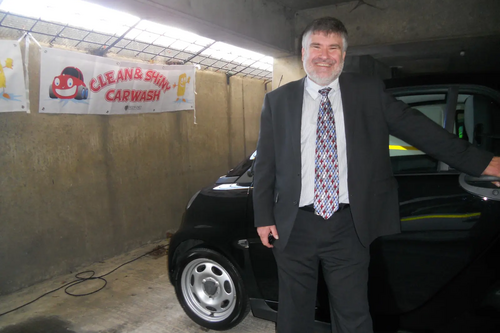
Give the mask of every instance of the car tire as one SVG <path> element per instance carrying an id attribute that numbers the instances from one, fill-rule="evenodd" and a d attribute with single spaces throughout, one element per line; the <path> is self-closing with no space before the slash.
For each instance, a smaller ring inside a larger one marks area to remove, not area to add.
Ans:
<path id="1" fill-rule="evenodd" d="M 51 99 L 55 99 L 58 97 L 54 94 L 52 85 L 50 85 L 49 88 L 49 96 Z"/>
<path id="2" fill-rule="evenodd" d="M 243 320 L 249 312 L 249 303 L 247 294 L 240 275 L 235 267 L 229 260 L 219 253 L 210 249 L 202 248 L 196 248 L 189 251 L 180 259 L 176 269 L 174 286 L 178 300 L 186 314 L 195 322 L 204 327 L 214 330 L 226 330 L 235 326 Z"/>
<path id="3" fill-rule="evenodd" d="M 88 97 L 88 88 L 81 86 L 78 87 L 77 95 L 75 97 L 76 101 L 77 100 L 87 99 Z"/>

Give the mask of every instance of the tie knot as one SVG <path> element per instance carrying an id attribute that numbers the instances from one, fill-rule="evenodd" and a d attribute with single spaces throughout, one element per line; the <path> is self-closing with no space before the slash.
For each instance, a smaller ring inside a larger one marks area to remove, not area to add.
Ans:
<path id="1" fill-rule="evenodd" d="M 324 88 L 318 91 L 323 97 L 328 97 L 328 95 L 332 88 L 328 87 L 326 88 Z"/>

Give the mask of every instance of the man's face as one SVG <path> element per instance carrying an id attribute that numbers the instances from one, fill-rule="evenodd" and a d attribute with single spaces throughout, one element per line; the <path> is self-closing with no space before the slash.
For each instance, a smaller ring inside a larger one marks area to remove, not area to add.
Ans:
<path id="1" fill-rule="evenodd" d="M 343 50 L 343 40 L 340 34 L 331 34 L 327 35 L 322 32 L 313 32 L 310 36 L 306 44 L 306 48 L 302 48 L 302 59 L 304 68 L 309 78 L 320 86 L 325 86 L 331 83 L 341 74 L 343 68 L 345 55 L 346 54 Z"/>

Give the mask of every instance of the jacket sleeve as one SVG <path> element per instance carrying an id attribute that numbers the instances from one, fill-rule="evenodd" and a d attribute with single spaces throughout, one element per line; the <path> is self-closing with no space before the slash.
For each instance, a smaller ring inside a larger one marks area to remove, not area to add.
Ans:
<path id="1" fill-rule="evenodd" d="M 389 133 L 407 142 L 413 146 L 433 157 L 448 164 L 458 170 L 476 176 L 480 176 L 487 166 L 493 157 L 492 153 L 478 149 L 467 141 L 459 138 L 455 135 L 447 131 L 424 115 L 419 111 L 411 108 L 403 102 L 397 100 L 390 94 L 386 92 L 383 83 L 379 80 L 383 93 L 382 102 L 386 120 L 389 127 Z"/>
<path id="2" fill-rule="evenodd" d="M 273 212 L 274 202 L 273 198 L 275 185 L 275 152 L 273 124 L 273 118 L 268 94 L 266 96 L 262 107 L 260 131 L 257 147 L 257 155 L 255 160 L 254 171 L 253 205 L 254 207 L 254 224 L 256 227 L 273 225 L 275 224 Z"/>

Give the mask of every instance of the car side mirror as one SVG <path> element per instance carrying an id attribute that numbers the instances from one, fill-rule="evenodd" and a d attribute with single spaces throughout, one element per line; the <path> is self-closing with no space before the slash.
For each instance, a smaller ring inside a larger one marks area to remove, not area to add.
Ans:
<path id="1" fill-rule="evenodd" d="M 247 172 L 248 177 L 253 177 L 254 173 L 254 171 L 255 159 L 252 163 L 251 167 L 250 168 Z"/>
<path id="2" fill-rule="evenodd" d="M 496 187 L 492 182 L 496 181 L 500 181 L 500 177 L 486 176 L 475 177 L 462 173 L 459 177 L 459 183 L 462 188 L 468 192 L 475 195 L 492 200 L 500 201 L 500 188 Z"/>

